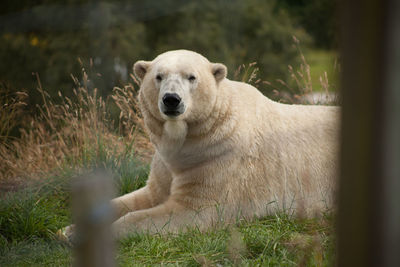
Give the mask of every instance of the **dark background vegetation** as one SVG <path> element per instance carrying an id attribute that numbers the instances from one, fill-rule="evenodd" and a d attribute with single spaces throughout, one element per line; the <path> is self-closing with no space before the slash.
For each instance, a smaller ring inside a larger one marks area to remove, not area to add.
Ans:
<path id="1" fill-rule="evenodd" d="M 280 1 L 250 0 L 245 1 L 237 0 L 153 0 L 149 1 L 137 0 L 115 0 L 101 1 L 79 0 L 44 0 L 38 1 L 20 0 L 6 0 L 1 2 L 0 17 L 0 82 L 2 94 L 19 91 L 27 91 L 30 96 L 27 109 L 32 108 L 40 101 L 40 96 L 35 89 L 37 85 L 37 76 L 32 74 L 38 73 L 43 86 L 50 95 L 56 95 L 59 90 L 67 96 L 71 93 L 74 83 L 70 75 L 78 75 L 84 67 L 91 80 L 89 88 L 94 86 L 98 88 L 102 96 L 108 96 L 114 86 L 121 86 L 128 80 L 133 63 L 140 59 L 150 60 L 166 50 L 183 48 L 197 51 L 203 54 L 212 61 L 225 63 L 228 67 L 231 79 L 235 70 L 242 64 L 257 62 L 260 69 L 260 78 L 264 80 L 284 79 L 288 77 L 287 66 L 295 63 L 299 56 L 293 44 L 292 36 L 296 36 L 301 42 L 301 46 L 325 49 L 334 49 L 336 45 L 335 33 L 335 2 L 331 0 L 284 0 Z M 272 89 L 263 87 L 259 89 L 267 95 Z"/>

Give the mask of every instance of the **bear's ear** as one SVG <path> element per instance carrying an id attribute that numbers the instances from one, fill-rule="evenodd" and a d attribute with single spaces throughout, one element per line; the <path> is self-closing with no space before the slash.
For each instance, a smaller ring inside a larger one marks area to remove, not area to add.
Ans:
<path id="1" fill-rule="evenodd" d="M 143 80 L 143 78 L 145 75 L 147 71 L 149 66 L 150 66 L 151 62 L 147 61 L 140 60 L 135 63 L 133 69 L 135 74 L 139 79 Z"/>
<path id="2" fill-rule="evenodd" d="M 212 73 L 214 76 L 217 82 L 218 82 L 225 78 L 227 74 L 227 70 L 226 66 L 220 63 L 213 63 L 212 66 Z"/>

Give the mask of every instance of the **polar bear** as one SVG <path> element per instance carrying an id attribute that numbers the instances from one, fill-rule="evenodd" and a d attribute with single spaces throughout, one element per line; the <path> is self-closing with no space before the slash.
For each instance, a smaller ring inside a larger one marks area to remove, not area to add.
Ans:
<path id="1" fill-rule="evenodd" d="M 225 223 L 234 222 L 238 219 L 266 215 L 281 211 L 301 215 L 310 216 L 333 207 L 338 163 L 338 135 L 340 111 L 338 107 L 291 105 L 274 102 L 263 95 L 251 85 L 226 79 L 227 69 L 223 64 L 210 62 L 200 54 L 185 50 L 176 50 L 161 54 L 152 61 L 139 61 L 134 64 L 134 72 L 141 81 L 139 103 L 150 138 L 155 148 L 150 174 L 146 186 L 136 191 L 117 198 L 112 201 L 119 218 L 113 225 L 113 229 L 118 236 L 131 231 L 181 231 L 190 226 L 206 229 L 221 222 Z"/>

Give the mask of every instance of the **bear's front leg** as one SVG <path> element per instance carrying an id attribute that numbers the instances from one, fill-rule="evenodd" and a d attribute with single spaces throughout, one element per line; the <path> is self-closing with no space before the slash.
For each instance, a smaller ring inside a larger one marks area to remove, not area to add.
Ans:
<path id="1" fill-rule="evenodd" d="M 204 229 L 204 227 L 210 226 L 212 216 L 209 209 L 194 210 L 186 207 L 173 200 L 169 200 L 164 203 L 149 209 L 131 212 L 122 217 L 112 224 L 112 231 L 116 238 L 121 238 L 130 233 L 138 232 L 151 233 L 156 233 L 175 232 L 185 231 L 187 227 L 191 227 L 195 226 L 200 229 Z"/>
<path id="2" fill-rule="evenodd" d="M 158 153 L 156 152 L 152 161 L 150 174 L 146 186 L 133 192 L 127 194 L 114 199 L 111 202 L 116 214 L 116 219 L 121 217 L 128 213 L 140 210 L 144 210 L 149 209 L 158 205 L 166 201 L 170 193 L 170 190 L 172 178 L 170 171 L 166 167 L 162 161 Z"/>
<path id="3" fill-rule="evenodd" d="M 126 214 L 133 211 L 151 208 L 153 206 L 153 202 L 150 191 L 148 186 L 139 189 L 135 191 L 130 193 L 111 200 L 111 203 L 115 213 L 115 220 Z"/>

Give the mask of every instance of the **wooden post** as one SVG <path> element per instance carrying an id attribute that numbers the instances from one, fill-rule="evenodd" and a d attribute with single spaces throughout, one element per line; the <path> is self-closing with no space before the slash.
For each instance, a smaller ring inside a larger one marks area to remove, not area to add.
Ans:
<path id="1" fill-rule="evenodd" d="M 341 168 L 339 203 L 338 234 L 338 266 L 400 266 L 400 108 L 400 6 L 397 0 L 373 1 L 354 0 L 350 1 L 343 0 L 340 7 L 341 19 L 341 51 L 343 76 L 342 81 L 343 110 L 342 123 Z"/>
<path id="2" fill-rule="evenodd" d="M 112 184 L 110 176 L 103 171 L 96 171 L 88 175 L 77 178 L 73 185 L 72 192 L 72 198 L 73 214 L 76 225 L 76 234 L 74 242 L 75 256 L 74 266 L 79 267 L 111 267 L 115 266 L 114 257 L 114 248 L 110 226 L 113 218 L 113 214 L 110 203 L 112 195 Z"/>

